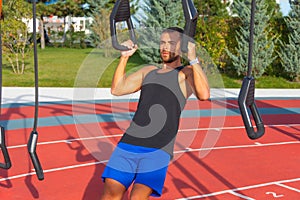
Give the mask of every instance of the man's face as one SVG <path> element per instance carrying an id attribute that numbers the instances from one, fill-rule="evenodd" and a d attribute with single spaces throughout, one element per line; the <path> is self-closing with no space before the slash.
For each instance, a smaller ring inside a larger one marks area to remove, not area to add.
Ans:
<path id="1" fill-rule="evenodd" d="M 174 31 L 174 32 L 167 33 L 169 32 L 162 33 L 160 40 L 160 54 L 162 59 L 164 63 L 170 63 L 178 59 L 179 58 L 180 48 L 180 33 Z"/>

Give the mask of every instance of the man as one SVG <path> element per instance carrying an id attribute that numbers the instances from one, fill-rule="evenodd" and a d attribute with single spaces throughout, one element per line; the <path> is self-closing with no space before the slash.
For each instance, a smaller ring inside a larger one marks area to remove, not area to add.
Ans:
<path id="1" fill-rule="evenodd" d="M 134 54 L 138 47 L 129 40 L 122 44 L 128 47 L 130 51 L 122 51 L 120 61 L 116 69 L 113 79 L 111 89 L 111 93 L 118 96 L 132 93 L 141 90 L 141 93 L 138 106 L 132 121 L 129 127 L 119 142 L 110 159 L 102 175 L 104 182 L 103 200 L 114 199 L 121 199 L 128 188 L 133 183 L 132 189 L 130 195 L 130 199 L 147 199 L 151 196 L 161 196 L 167 170 L 171 158 L 172 160 L 175 139 L 178 130 L 180 115 L 185 105 L 187 99 L 193 92 L 199 100 L 207 100 L 210 95 L 209 84 L 196 56 L 195 44 L 189 42 L 187 57 L 190 61 L 190 65 L 183 67 L 181 63 L 181 52 L 180 47 L 183 30 L 176 27 L 172 27 L 162 32 L 160 40 L 160 53 L 163 63 L 162 69 L 152 65 L 146 66 L 136 72 L 126 76 L 125 72 L 125 68 L 129 58 Z"/>

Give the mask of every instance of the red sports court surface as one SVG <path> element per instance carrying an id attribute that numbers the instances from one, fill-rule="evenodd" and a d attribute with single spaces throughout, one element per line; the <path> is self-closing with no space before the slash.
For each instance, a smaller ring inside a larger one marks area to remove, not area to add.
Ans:
<path id="1" fill-rule="evenodd" d="M 260 98 L 256 101 L 266 128 L 266 133 L 261 139 L 251 140 L 247 137 L 242 120 L 239 114 L 236 99 L 232 99 L 201 102 L 189 100 L 183 114 L 175 148 L 175 156 L 170 165 L 161 199 L 169 200 L 178 199 L 223 199 L 227 200 L 240 199 L 286 199 L 291 200 L 300 199 L 300 114 L 300 98 Z M 32 130 L 32 124 L 34 108 L 32 104 L 7 104 L 2 107 L 2 125 L 6 130 L 6 142 L 12 163 L 12 167 L 8 170 L 0 169 L 0 200 L 29 200 L 33 199 L 54 200 L 97 200 L 102 192 L 103 184 L 100 177 L 110 154 L 129 122 L 128 116 L 136 109 L 137 101 L 124 102 L 120 101 L 100 101 L 98 102 L 66 102 L 44 103 L 40 104 L 38 130 L 39 136 L 37 152 L 44 171 L 45 180 L 41 181 L 37 179 L 27 151 L 26 143 Z M 1 154 L 0 161 L 4 162 Z"/>

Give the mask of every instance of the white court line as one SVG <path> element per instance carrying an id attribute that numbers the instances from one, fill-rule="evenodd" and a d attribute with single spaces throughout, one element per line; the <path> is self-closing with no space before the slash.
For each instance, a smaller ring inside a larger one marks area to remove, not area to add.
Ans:
<path id="1" fill-rule="evenodd" d="M 205 148 L 193 149 L 190 148 L 178 151 L 175 151 L 174 154 L 181 153 L 185 153 L 199 151 L 215 150 L 226 149 L 245 148 L 270 146 L 281 145 L 296 144 L 300 143 L 300 141 L 289 141 L 291 142 L 286 142 L 270 143 L 258 145 L 257 144 L 249 145 L 226 146 L 220 147 Z M 89 140 L 99 138 L 103 138 L 118 137 L 124 135 L 122 134 L 117 134 L 119 135 L 105 136 L 90 137 L 84 138 L 78 138 L 67 140 L 61 140 L 49 142 L 46 142 L 38 143 L 38 145 L 43 145 L 61 143 L 66 143 L 74 141 Z M 49 170 L 44 170 L 44 173 L 55 171 L 57 171 L 81 167 L 108 162 L 106 161 L 100 161 L 98 162 L 94 162 L 85 164 L 66 166 L 67 167 L 48 169 Z M 13 176 L 0 179 L 0 182 L 7 180 L 9 180 L 23 177 L 35 174 L 35 172 L 30 172 L 32 173 L 29 173 Z M 23 145 L 14 146 L 6 147 L 10 149 L 15 148 L 27 147 L 26 143 Z M 190 130 L 209 130 L 209 128 L 200 128 L 198 129 L 184 129 L 179 131 L 183 131 L 182 132 Z M 235 127 L 225 127 L 221 129 L 233 129 L 237 127 Z M 273 125 L 276 126 L 287 126 L 285 125 Z M 212 128 L 215 129 L 217 128 Z"/>
<path id="2" fill-rule="evenodd" d="M 250 200 L 256 200 L 254 199 L 249 197 L 233 191 L 229 191 L 231 192 L 227 192 L 235 196 L 237 196 L 243 199 Z"/>
<path id="3" fill-rule="evenodd" d="M 81 138 L 75 138 L 67 140 L 60 140 L 45 142 L 38 142 L 37 145 L 44 145 L 62 143 L 69 143 L 73 141 L 83 141 L 88 140 L 101 139 L 117 137 L 120 137 L 124 134 L 115 134 L 117 135 L 112 135 L 108 136 L 104 135 L 105 136 L 100 136 Z M 177 131 L 179 132 L 184 132 L 199 131 L 220 130 L 226 130 L 243 129 L 246 127 L 242 126 L 237 126 L 235 127 L 230 127 L 212 128 L 203 128 L 187 129 L 183 129 Z M 281 124 L 277 125 L 267 125 L 264 127 L 285 127 L 300 126 L 300 124 Z M 22 148 L 27 147 L 27 144 L 21 144 L 23 145 L 7 146 L 8 149 Z"/>
<path id="4" fill-rule="evenodd" d="M 59 140 L 47 142 L 40 142 L 36 144 L 38 145 L 46 145 L 50 144 L 67 143 L 72 143 L 74 141 L 83 141 L 87 140 L 102 139 L 107 138 L 120 137 L 124 134 L 115 134 L 117 135 L 105 136 L 88 137 L 84 138 L 76 138 L 64 140 Z M 28 146 L 26 145 L 28 144 L 21 144 L 23 145 L 8 146 L 7 149 L 23 148 Z"/>
<path id="5" fill-rule="evenodd" d="M 290 190 L 296 191 L 296 192 L 300 193 L 300 190 L 293 187 L 288 186 L 281 183 L 277 183 L 276 185 L 286 188 Z"/>
<path id="6" fill-rule="evenodd" d="M 219 99 L 215 100 L 212 100 L 212 104 L 215 104 L 222 103 L 226 105 L 226 104 L 229 105 L 233 106 L 234 107 L 239 108 L 239 106 L 235 104 L 230 103 L 224 100 L 217 100 Z M 217 101 L 218 103 L 215 102 Z"/>
<path id="7" fill-rule="evenodd" d="M 276 146 L 283 145 L 296 144 L 300 144 L 300 141 L 291 141 L 289 142 L 285 142 L 269 143 L 258 145 L 255 144 L 251 145 L 242 145 L 224 146 L 218 147 L 200 148 L 194 149 L 190 148 L 182 150 L 179 150 L 174 152 L 175 154 L 177 153 L 192 152 L 201 151 L 214 150 L 231 149 L 246 148 L 250 148 L 254 147 L 258 148 L 259 147 Z"/>
<path id="8" fill-rule="evenodd" d="M 110 92 L 110 88 L 67 88 L 61 87 L 57 88 L 49 87 L 39 87 L 39 94 L 40 92 L 39 98 L 40 102 L 47 102 L 66 101 L 87 100 L 100 100 L 104 99 L 108 100 L 117 99 L 138 99 L 140 95 L 140 91 L 137 92 L 130 95 L 126 95 L 119 97 L 113 96 Z M 20 103 L 33 102 L 34 96 L 34 87 L 3 87 L 3 97 L 2 102 L 3 104 L 12 103 Z M 286 97 L 287 98 L 298 98 L 300 95 L 300 89 L 267 89 L 255 88 L 255 97 L 278 98 Z M 239 88 L 234 89 L 230 88 L 211 88 L 211 98 L 237 98 L 239 94 L 240 90 Z M 76 99 L 74 94 L 75 92 L 80 94 L 84 94 L 88 92 L 93 95 L 91 99 L 89 95 L 85 98 L 80 96 L 80 99 Z M 196 98 L 193 94 L 190 98 L 192 99 Z"/>
<path id="9" fill-rule="evenodd" d="M 71 169 L 83 167 L 94 165 L 102 164 L 108 162 L 108 160 L 102 160 L 104 161 L 93 162 L 82 164 L 68 166 L 64 167 L 48 169 L 49 170 L 43 170 L 44 173 L 46 173 L 60 171 Z M 4 178 L 0 179 L 0 182 L 2 182 L 15 179 L 24 177 L 32 175 L 36 174 L 34 173 L 36 172 L 31 172 L 29 173 L 21 174 Z"/>
<path id="10" fill-rule="evenodd" d="M 246 127 L 244 126 L 237 126 L 233 127 L 225 127 L 217 128 L 219 127 L 213 128 L 202 128 L 188 129 L 184 129 L 177 131 L 180 132 L 196 131 L 201 130 L 214 130 L 218 129 L 223 130 L 229 130 L 233 129 L 231 130 L 238 129 L 243 129 Z M 266 125 L 264 126 L 268 128 L 277 127 L 287 127 L 300 126 L 300 124 L 279 124 L 275 125 Z M 254 127 L 255 129 L 255 126 Z"/>
<path id="11" fill-rule="evenodd" d="M 181 153 L 185 153 L 198 151 L 207 150 L 214 150 L 225 149 L 242 148 L 257 147 L 257 145 L 253 144 L 255 145 L 249 145 L 231 146 L 227 146 L 210 148 L 192 149 L 191 148 L 180 151 L 175 151 L 174 154 Z M 58 171 L 76 168 L 82 167 L 99 164 L 106 163 L 107 161 L 108 160 L 103 160 L 105 161 L 94 162 L 82 164 L 66 166 L 67 167 L 55 168 L 46 170 L 42 170 L 45 172 L 43 173 Z M 13 179 L 20 178 L 31 175 L 35 174 L 36 173 L 33 172 L 29 173 L 18 175 L 0 179 L 0 182 Z M 280 145 L 293 144 L 300 143 L 300 141 L 293 141 L 295 142 L 291 142 L 273 143 L 265 144 L 260 146 L 260 147 L 265 146 Z"/>
<path id="12" fill-rule="evenodd" d="M 245 190 L 257 188 L 262 187 L 279 184 L 293 182 L 300 181 L 300 178 L 294 178 L 296 179 L 292 179 L 277 181 L 271 182 L 260 184 L 248 186 L 232 189 L 221 191 L 215 192 L 213 193 L 200 195 L 176 199 L 179 200 L 188 200 L 202 198 L 215 196 L 223 194 L 235 192 Z"/>

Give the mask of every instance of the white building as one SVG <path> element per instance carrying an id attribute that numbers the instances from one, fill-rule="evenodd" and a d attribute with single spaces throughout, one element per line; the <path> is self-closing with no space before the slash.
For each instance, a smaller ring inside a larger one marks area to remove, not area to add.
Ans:
<path id="1" fill-rule="evenodd" d="M 50 17 L 44 17 L 44 25 L 46 30 L 51 29 L 49 30 L 58 32 L 63 31 L 67 31 L 73 28 L 75 32 L 82 31 L 86 32 L 84 33 L 89 35 L 90 31 L 88 28 L 88 24 L 92 22 L 92 18 L 88 17 L 66 17 L 65 21 L 64 23 L 64 18 L 60 18 L 56 16 L 52 16 Z M 28 25 L 29 32 L 33 32 L 33 20 L 31 19 L 28 20 L 26 19 L 21 20 Z M 36 19 L 36 21 L 37 33 L 40 29 L 39 24 L 39 19 Z M 64 27 L 65 25 L 66 23 L 66 27 Z"/>

